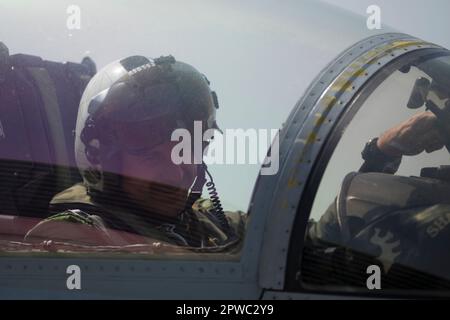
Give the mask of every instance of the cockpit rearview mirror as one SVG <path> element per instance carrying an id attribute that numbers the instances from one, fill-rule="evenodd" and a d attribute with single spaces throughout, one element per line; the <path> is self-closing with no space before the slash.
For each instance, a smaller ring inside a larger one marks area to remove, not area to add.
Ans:
<path id="1" fill-rule="evenodd" d="M 423 106 L 425 103 L 431 83 L 428 79 L 424 78 L 420 77 L 422 78 L 417 79 L 414 85 L 410 98 L 408 102 L 407 107 L 411 109 L 417 109 Z"/>

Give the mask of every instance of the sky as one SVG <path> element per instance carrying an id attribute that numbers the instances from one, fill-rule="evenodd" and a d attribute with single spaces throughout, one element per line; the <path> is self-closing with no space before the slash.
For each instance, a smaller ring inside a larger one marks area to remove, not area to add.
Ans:
<path id="1" fill-rule="evenodd" d="M 402 32 L 410 34 L 428 41 L 436 43 L 450 49 L 450 39 L 449 35 L 450 27 L 450 20 L 448 14 L 450 11 L 450 1 L 444 0 L 431 0 L 427 1 L 417 0 L 323 0 L 326 2 L 332 4 L 361 15 L 367 16 L 366 9 L 371 5 L 376 5 L 380 7 L 382 24 L 388 25 Z"/>

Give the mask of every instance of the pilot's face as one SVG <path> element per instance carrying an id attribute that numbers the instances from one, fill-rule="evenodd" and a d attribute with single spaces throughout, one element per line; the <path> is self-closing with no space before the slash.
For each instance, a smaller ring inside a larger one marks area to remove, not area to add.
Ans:
<path id="1" fill-rule="evenodd" d="M 177 142 L 168 142 L 159 145 L 139 155 L 134 155 L 127 153 L 121 153 L 123 184 L 123 188 L 127 195 L 138 204 L 152 212 L 168 216 L 175 216 L 184 208 L 189 190 L 197 174 L 196 164 L 185 164 L 177 165 L 172 162 L 171 157 L 171 151 Z"/>

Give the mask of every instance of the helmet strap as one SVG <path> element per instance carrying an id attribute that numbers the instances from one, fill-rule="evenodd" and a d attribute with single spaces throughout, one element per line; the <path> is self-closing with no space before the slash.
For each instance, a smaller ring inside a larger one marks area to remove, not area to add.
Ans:
<path id="1" fill-rule="evenodd" d="M 192 210 L 192 205 L 201 197 L 203 188 L 206 182 L 206 165 L 203 163 L 196 166 L 198 171 L 197 176 L 189 194 L 188 198 L 186 202 L 186 206 L 185 210 Z"/>

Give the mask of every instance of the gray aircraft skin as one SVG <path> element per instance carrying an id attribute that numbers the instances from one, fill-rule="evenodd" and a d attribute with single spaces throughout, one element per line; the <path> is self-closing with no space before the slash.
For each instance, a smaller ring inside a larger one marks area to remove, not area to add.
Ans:
<path id="1" fill-rule="evenodd" d="M 128 253 L 105 256 L 46 252 L 44 247 L 32 253 L 21 253 L 20 249 L 0 253 L 0 299 L 182 299 L 347 299 L 381 297 L 367 292 L 344 290 L 293 290 L 291 277 L 294 249 L 302 246 L 303 235 L 310 214 L 301 209 L 310 207 L 319 186 L 311 180 L 319 179 L 331 158 L 331 152 L 342 135 L 342 122 L 351 123 L 358 106 L 393 72 L 413 59 L 431 55 L 444 56 L 450 55 L 448 50 L 440 46 L 391 29 L 369 30 L 365 18 L 317 1 L 288 1 L 283 8 L 276 10 L 266 3 L 259 5 L 256 11 L 244 6 L 237 19 L 248 20 L 248 30 L 240 33 L 230 21 L 232 13 L 210 4 L 205 5 L 205 11 L 211 10 L 211 20 L 192 18 L 186 31 L 177 31 L 182 36 L 194 30 L 208 30 L 207 34 L 215 34 L 234 39 L 240 53 L 225 53 L 219 39 L 206 39 L 204 50 L 211 51 L 199 58 L 187 48 L 184 60 L 200 64 L 219 92 L 241 87 L 238 92 L 226 92 L 221 108 L 243 101 L 246 108 L 244 114 L 263 118 L 264 128 L 279 128 L 279 171 L 273 175 L 258 175 L 259 167 L 244 184 L 252 187 L 247 213 L 249 217 L 243 245 L 239 254 L 219 258 L 214 253 L 190 254 L 157 254 L 153 257 Z M 158 10 L 153 17 L 150 11 L 148 19 L 161 30 L 167 30 L 169 39 L 178 28 L 176 19 L 165 19 Z M 69 290 L 67 286 L 67 268 L 72 265 L 79 266 L 81 271 L 81 290 Z M 214 65 L 228 59 L 234 59 L 237 69 L 220 69 Z M 218 173 L 217 184 L 220 190 L 231 188 L 232 183 Z M 272 83 L 249 83 L 250 77 L 259 78 L 265 75 Z M 198 39 L 189 38 L 182 43 L 198 44 Z M 224 120 L 225 126 L 232 126 L 232 116 Z M 180 2 L 179 11 L 177 15 L 182 13 L 186 6 Z M 254 36 L 252 45 L 246 43 L 250 34 Z M 153 1 L 152 6 L 163 7 L 159 1 Z M 364 145 L 357 145 L 354 152 L 360 152 Z M 280 81 L 286 86 L 279 95 Z M 236 82 L 227 88 L 227 81 Z M 253 30 L 252 23 L 261 25 Z M 272 34 L 264 35 L 272 27 Z"/>

